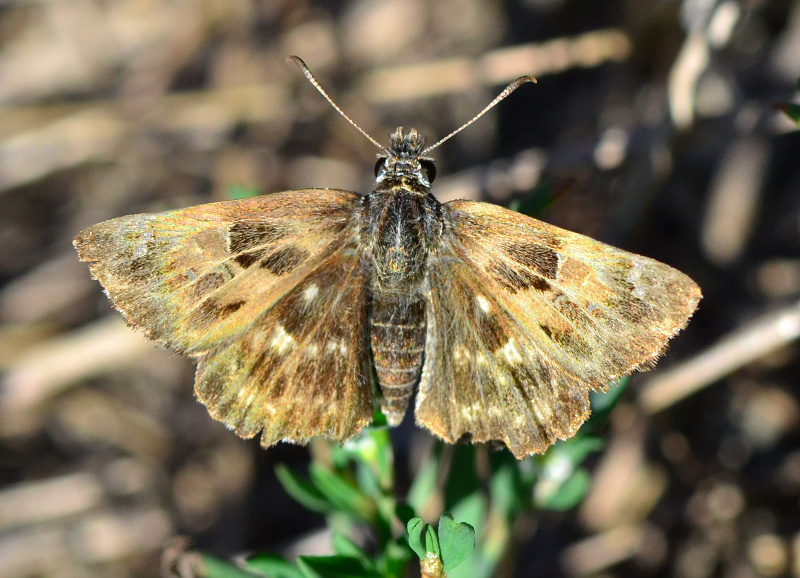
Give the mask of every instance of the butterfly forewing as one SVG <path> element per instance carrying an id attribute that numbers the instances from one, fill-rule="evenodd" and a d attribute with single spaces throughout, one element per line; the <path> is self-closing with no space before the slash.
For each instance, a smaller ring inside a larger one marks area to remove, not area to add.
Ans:
<path id="1" fill-rule="evenodd" d="M 80 233 L 74 241 L 82 261 L 89 261 L 93 276 L 100 281 L 115 304 L 131 323 L 143 329 L 150 336 L 179 351 L 200 352 L 241 333 L 263 312 L 321 262 L 340 249 L 357 232 L 349 228 L 359 197 L 352 193 L 332 190 L 305 190 L 199 206 L 164 213 L 125 216 L 95 225 Z"/>
<path id="2" fill-rule="evenodd" d="M 555 439 L 569 437 L 588 414 L 588 390 L 601 388 L 610 380 L 653 362 L 669 339 L 687 323 L 700 298 L 699 288 L 687 276 L 659 262 L 626 252 L 490 204 L 458 201 L 445 205 L 446 234 L 431 261 L 426 360 L 417 401 L 417 421 L 450 442 L 467 435 L 474 441 L 503 440 L 518 457 L 545 450 Z"/>
<path id="3" fill-rule="evenodd" d="M 96 225 L 80 233 L 74 242 L 82 260 L 90 262 L 91 271 L 129 321 L 169 347 L 190 354 L 199 360 L 195 391 L 214 416 L 248 437 L 264 429 L 265 446 L 281 439 L 302 442 L 317 434 L 340 440 L 349 438 L 370 421 L 373 411 L 365 342 L 367 277 L 358 248 L 359 196 L 346 191 L 313 189 L 200 206 L 158 214 L 126 216 Z M 338 402 L 348 407 L 343 413 Z"/>

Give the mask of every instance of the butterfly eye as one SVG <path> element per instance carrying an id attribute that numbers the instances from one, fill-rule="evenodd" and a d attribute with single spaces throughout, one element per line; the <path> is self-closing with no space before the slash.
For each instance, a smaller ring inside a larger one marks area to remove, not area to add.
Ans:
<path id="1" fill-rule="evenodd" d="M 424 159 L 420 161 L 421 171 L 429 183 L 431 183 L 434 181 L 436 174 L 436 170 L 434 162 L 430 160 L 424 160 Z"/>
<path id="2" fill-rule="evenodd" d="M 375 176 L 377 177 L 384 169 L 386 164 L 386 158 L 379 158 L 376 163 L 374 167 Z"/>

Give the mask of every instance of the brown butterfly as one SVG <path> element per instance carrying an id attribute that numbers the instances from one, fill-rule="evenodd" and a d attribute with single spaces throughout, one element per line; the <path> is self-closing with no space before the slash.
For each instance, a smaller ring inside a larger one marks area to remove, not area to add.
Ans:
<path id="1" fill-rule="evenodd" d="M 132 215 L 100 223 L 80 233 L 73 244 L 125 318 L 152 338 L 197 360 L 195 392 L 213 416 L 247 438 L 262 432 L 262 445 L 269 446 L 280 440 L 305 444 L 313 435 L 347 441 L 373 420 L 375 398 L 392 426 L 400 423 L 416 388 L 416 421 L 447 442 L 503 440 L 517 458 L 543 451 L 557 439 L 571 436 L 589 414 L 588 392 L 634 370 L 650 368 L 670 338 L 685 326 L 702 294 L 688 276 L 668 266 L 490 204 L 461 200 L 442 204 L 430 193 L 435 167 L 426 154 L 469 124 L 531 77 L 521 77 L 472 120 L 428 149 L 417 131 L 395 130 L 386 149 L 349 121 L 383 151 L 376 165 L 376 186 L 368 196 L 332 189 L 306 189 L 155 214 Z M 291 58 L 345 119 L 298 57 Z"/>

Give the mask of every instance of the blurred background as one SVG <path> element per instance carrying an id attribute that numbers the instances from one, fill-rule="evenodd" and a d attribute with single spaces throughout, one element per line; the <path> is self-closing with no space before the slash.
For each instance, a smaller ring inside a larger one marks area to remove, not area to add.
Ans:
<path id="1" fill-rule="evenodd" d="M 178 535 L 190 536 L 192 547 L 226 557 L 262 549 L 288 554 L 325 551 L 321 519 L 287 498 L 272 470 L 279 461 L 302 471 L 308 450 L 283 444 L 266 450 L 229 432 L 192 398 L 192 363 L 155 346 L 124 325 L 71 247 L 72 237 L 88 225 L 124 214 L 158 211 L 227 199 L 253 188 L 264 193 L 303 187 L 328 187 L 370 192 L 376 148 L 342 120 L 284 57 L 299 54 L 342 108 L 380 142 L 395 126 L 417 127 L 432 143 L 470 119 L 510 81 L 521 74 L 536 74 L 540 83 L 523 87 L 474 125 L 436 151 L 438 199 L 469 198 L 519 206 L 544 220 L 665 262 L 693 276 L 705 295 L 695 316 L 654 372 L 636 375 L 605 431 L 607 450 L 592 462 L 593 484 L 586 501 L 573 512 L 542 514 L 521 533 L 510 576 L 800 576 L 800 358 L 800 131 L 774 104 L 797 101 L 800 72 L 800 0 L 383 0 L 323 1 L 187 0 L 10 0 L 0 10 L 0 577 L 154 576 L 164 548 Z M 429 438 L 408 420 L 394 434 L 400 481 L 410 479 Z"/>

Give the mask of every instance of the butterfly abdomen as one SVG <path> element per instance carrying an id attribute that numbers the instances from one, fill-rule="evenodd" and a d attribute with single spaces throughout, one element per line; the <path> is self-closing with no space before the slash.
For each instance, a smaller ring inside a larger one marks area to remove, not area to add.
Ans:
<path id="1" fill-rule="evenodd" d="M 372 308 L 370 318 L 370 338 L 373 360 L 380 388 L 382 409 L 390 425 L 397 425 L 402 421 L 421 374 L 426 337 L 426 302 L 427 265 L 431 249 L 435 247 L 442 230 L 441 204 L 430 194 L 429 187 L 421 183 L 416 177 L 404 173 L 395 167 L 397 172 L 384 175 L 372 193 L 362 201 L 362 243 L 367 249 L 371 271 Z"/>
<path id="2" fill-rule="evenodd" d="M 394 295 L 374 294 L 370 319 L 370 339 L 374 362 L 381 392 L 381 400 L 382 410 L 390 425 L 398 425 L 402 420 L 417 383 L 423 362 L 426 330 L 425 310 L 426 300 L 420 295 L 398 297 Z"/>

